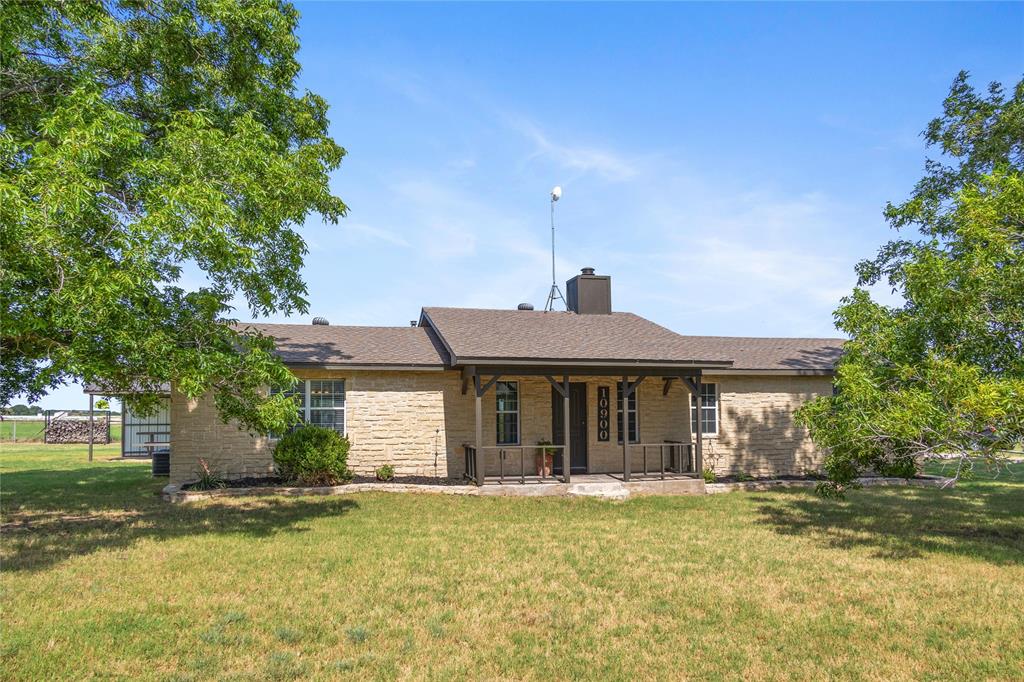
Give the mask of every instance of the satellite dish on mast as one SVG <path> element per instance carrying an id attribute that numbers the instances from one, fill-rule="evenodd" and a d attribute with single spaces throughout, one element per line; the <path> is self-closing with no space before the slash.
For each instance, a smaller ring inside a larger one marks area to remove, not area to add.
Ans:
<path id="1" fill-rule="evenodd" d="M 561 300 L 564 306 L 566 302 L 557 284 L 555 266 L 555 246 L 554 239 L 555 235 L 554 212 L 554 204 L 562 197 L 562 190 L 561 186 L 555 186 L 550 193 L 551 223 L 552 274 L 552 284 L 545 307 L 546 312 L 554 310 L 554 305 L 556 300 Z"/>

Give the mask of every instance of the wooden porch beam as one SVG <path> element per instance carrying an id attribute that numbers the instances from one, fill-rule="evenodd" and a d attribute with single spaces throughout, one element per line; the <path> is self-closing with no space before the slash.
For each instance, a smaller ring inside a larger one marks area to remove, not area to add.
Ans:
<path id="1" fill-rule="evenodd" d="M 567 389 L 563 387 L 561 383 L 557 381 L 550 375 L 545 375 L 546 380 L 554 387 L 563 398 L 567 397 Z"/>
<path id="2" fill-rule="evenodd" d="M 668 396 L 672 385 L 677 379 L 677 377 L 665 377 L 663 380 L 663 397 Z"/>
<path id="3" fill-rule="evenodd" d="M 698 475 L 703 475 L 703 454 L 702 449 L 703 445 L 702 418 L 702 402 L 700 388 L 702 381 L 702 375 L 699 371 L 696 378 L 685 377 L 684 380 L 693 395 L 692 400 L 696 405 L 696 417 L 695 460 L 694 467 Z"/>
<path id="4" fill-rule="evenodd" d="M 629 408 L 630 384 L 628 376 L 622 376 L 621 382 L 622 390 L 622 431 L 621 435 L 623 451 L 623 478 L 624 482 L 630 481 L 631 465 L 629 443 Z"/>
<path id="5" fill-rule="evenodd" d="M 630 396 L 634 393 L 636 389 L 643 381 L 647 377 L 641 374 L 635 382 L 629 383 L 628 390 L 628 395 Z"/>
<path id="6" fill-rule="evenodd" d="M 501 378 L 502 374 L 496 374 L 481 386 L 478 374 L 476 378 L 476 388 L 478 397 L 481 397 Z"/>
<path id="7" fill-rule="evenodd" d="M 560 390 L 563 397 L 563 426 L 564 446 L 562 450 L 562 459 L 563 477 L 566 484 L 570 484 L 571 474 L 571 454 L 570 431 L 570 391 L 569 374 L 563 375 L 563 384 Z"/>
<path id="8" fill-rule="evenodd" d="M 482 397 L 483 393 L 481 389 L 480 376 L 474 374 L 473 379 L 475 391 L 475 448 L 474 452 L 476 481 L 476 486 L 482 486 L 484 482 L 484 461 L 482 449 L 483 445 Z"/>
<path id="9" fill-rule="evenodd" d="M 639 367 L 624 365 L 606 367 L 570 364 L 549 366 L 495 364 L 486 366 L 482 365 L 467 366 L 462 368 L 463 376 L 472 376 L 475 372 L 486 375 L 499 374 L 506 376 L 540 376 L 567 373 L 571 376 L 583 376 L 616 377 L 626 373 L 630 376 L 661 377 L 672 377 L 695 376 L 700 372 L 699 368 L 679 367 Z"/>
<path id="10" fill-rule="evenodd" d="M 462 384 L 461 389 L 462 394 L 465 395 L 468 390 L 468 384 L 473 381 L 476 374 L 476 366 L 467 366 L 462 368 L 461 373 Z"/>

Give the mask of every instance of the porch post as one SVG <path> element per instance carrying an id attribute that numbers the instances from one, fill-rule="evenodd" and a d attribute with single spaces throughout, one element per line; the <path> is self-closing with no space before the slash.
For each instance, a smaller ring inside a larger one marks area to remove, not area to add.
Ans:
<path id="1" fill-rule="evenodd" d="M 483 439 L 482 428 L 483 430 L 482 415 L 482 393 L 479 374 L 474 374 L 473 378 L 475 391 L 475 449 L 474 454 L 475 462 L 476 486 L 482 486 L 484 482 L 484 459 L 482 455 Z"/>
<path id="2" fill-rule="evenodd" d="M 697 407 L 696 412 L 697 417 L 696 422 L 695 466 L 696 472 L 698 476 L 703 476 L 703 467 L 702 444 L 703 439 L 702 424 L 702 397 L 701 393 L 702 379 L 702 375 L 701 370 L 697 369 L 695 401 Z"/>
<path id="3" fill-rule="evenodd" d="M 570 435 L 570 396 L 569 375 L 563 375 L 563 441 L 562 460 L 564 482 L 569 485 L 571 476 L 571 458 Z"/>
<path id="4" fill-rule="evenodd" d="M 626 483 L 630 480 L 631 466 L 628 437 L 629 435 L 629 381 L 628 376 L 622 376 L 622 433 L 620 434 L 622 438 L 623 456 L 623 479 Z"/>

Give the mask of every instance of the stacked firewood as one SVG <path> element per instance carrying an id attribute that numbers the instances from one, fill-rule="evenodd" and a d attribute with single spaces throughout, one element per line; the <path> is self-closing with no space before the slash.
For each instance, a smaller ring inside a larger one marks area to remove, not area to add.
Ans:
<path id="1" fill-rule="evenodd" d="M 53 419 L 46 429 L 45 441 L 52 444 L 61 443 L 89 443 L 90 425 L 88 419 Z M 109 433 L 107 426 L 107 418 L 95 418 L 92 428 L 94 435 L 93 443 L 100 444 L 106 444 L 110 442 Z"/>

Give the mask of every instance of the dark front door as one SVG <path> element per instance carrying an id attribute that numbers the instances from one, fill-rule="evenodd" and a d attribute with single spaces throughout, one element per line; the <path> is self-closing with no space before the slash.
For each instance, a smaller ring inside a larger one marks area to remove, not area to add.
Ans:
<path id="1" fill-rule="evenodd" d="M 571 473 L 587 473 L 587 416 L 586 383 L 570 383 L 569 425 L 570 431 L 570 467 Z M 552 414 L 553 442 L 557 445 L 564 445 L 563 417 L 564 407 L 563 396 L 552 386 Z M 555 473 L 561 473 L 561 466 L 560 457 L 555 457 L 554 468 Z"/>

